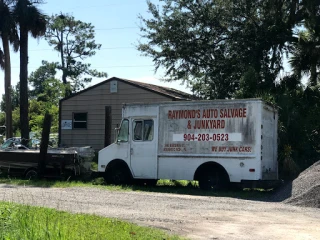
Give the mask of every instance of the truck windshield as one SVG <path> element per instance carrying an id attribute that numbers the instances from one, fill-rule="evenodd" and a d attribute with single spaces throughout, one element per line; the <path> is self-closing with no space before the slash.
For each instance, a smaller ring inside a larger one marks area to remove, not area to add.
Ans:
<path id="1" fill-rule="evenodd" d="M 122 122 L 118 135 L 117 140 L 119 142 L 126 142 L 128 141 L 129 125 L 129 121 L 126 119 L 125 118 Z"/>

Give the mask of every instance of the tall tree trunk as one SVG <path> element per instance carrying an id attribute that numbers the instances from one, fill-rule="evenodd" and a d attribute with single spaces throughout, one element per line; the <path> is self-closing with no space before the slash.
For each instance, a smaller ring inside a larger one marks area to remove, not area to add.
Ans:
<path id="1" fill-rule="evenodd" d="M 311 70 L 310 81 L 310 85 L 312 86 L 316 86 L 317 84 L 317 72 L 316 65 L 315 63 L 311 63 L 311 67 L 310 72 Z"/>
<path id="2" fill-rule="evenodd" d="M 71 96 L 72 92 L 69 85 L 68 86 L 67 77 L 68 65 L 67 67 L 65 62 L 64 55 L 64 46 L 63 31 L 61 31 L 60 40 L 61 38 L 60 47 L 61 45 L 60 50 L 61 61 L 62 71 L 62 81 L 65 87 L 65 97 Z"/>
<path id="3" fill-rule="evenodd" d="M 5 86 L 5 90 L 6 118 L 6 138 L 12 138 L 13 134 L 12 125 L 12 113 L 11 92 L 11 70 L 10 53 L 8 35 L 3 33 L 1 37 L 2 37 L 3 48 L 5 57 L 5 68 L 4 72 Z"/>
<path id="4" fill-rule="evenodd" d="M 29 127 L 28 106 L 28 31 L 25 27 L 20 25 L 20 119 L 21 133 L 22 143 L 26 145 L 29 138 Z"/>
<path id="5" fill-rule="evenodd" d="M 61 59 L 62 73 L 63 71 L 62 76 L 63 85 L 64 83 L 66 86 L 67 82 L 66 77 L 67 77 L 65 66 L 64 53 L 63 48 L 64 50 L 63 46 L 64 42 L 63 44 L 63 31 L 61 31 L 61 34 L 60 39 L 61 37 L 60 53 Z"/>

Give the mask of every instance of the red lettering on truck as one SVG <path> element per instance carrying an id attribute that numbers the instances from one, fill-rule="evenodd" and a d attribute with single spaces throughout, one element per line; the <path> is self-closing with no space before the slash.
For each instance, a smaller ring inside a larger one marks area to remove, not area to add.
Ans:
<path id="1" fill-rule="evenodd" d="M 225 127 L 225 120 L 195 120 L 195 122 L 193 128 L 194 129 L 224 129 Z"/>
<path id="2" fill-rule="evenodd" d="M 245 108 L 240 108 L 238 109 L 220 109 L 220 118 L 246 118 L 247 114 L 247 109 Z"/>
<path id="3" fill-rule="evenodd" d="M 199 109 L 197 110 L 169 110 L 168 113 L 168 119 L 189 119 L 200 118 L 200 111 Z"/>

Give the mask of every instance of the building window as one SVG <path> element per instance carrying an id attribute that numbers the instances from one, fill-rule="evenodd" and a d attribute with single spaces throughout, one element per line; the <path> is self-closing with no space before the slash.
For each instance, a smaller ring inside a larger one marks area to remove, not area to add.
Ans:
<path id="1" fill-rule="evenodd" d="M 87 129 L 87 113 L 73 113 L 73 129 Z"/>
<path id="2" fill-rule="evenodd" d="M 154 130 L 153 127 L 153 120 L 137 120 L 133 122 L 133 132 L 134 132 L 133 136 L 133 140 L 138 141 L 152 141 L 153 139 Z"/>

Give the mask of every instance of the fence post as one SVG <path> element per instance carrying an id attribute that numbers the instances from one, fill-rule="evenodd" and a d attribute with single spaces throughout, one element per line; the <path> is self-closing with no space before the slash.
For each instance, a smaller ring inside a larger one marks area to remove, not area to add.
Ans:
<path id="1" fill-rule="evenodd" d="M 47 151 L 49 143 L 49 138 L 51 125 L 52 117 L 48 112 L 46 112 L 44 117 L 43 124 L 42 134 L 40 146 L 40 152 L 38 164 L 38 172 L 39 178 L 42 178 L 44 175 L 45 174 L 46 162 Z"/>

